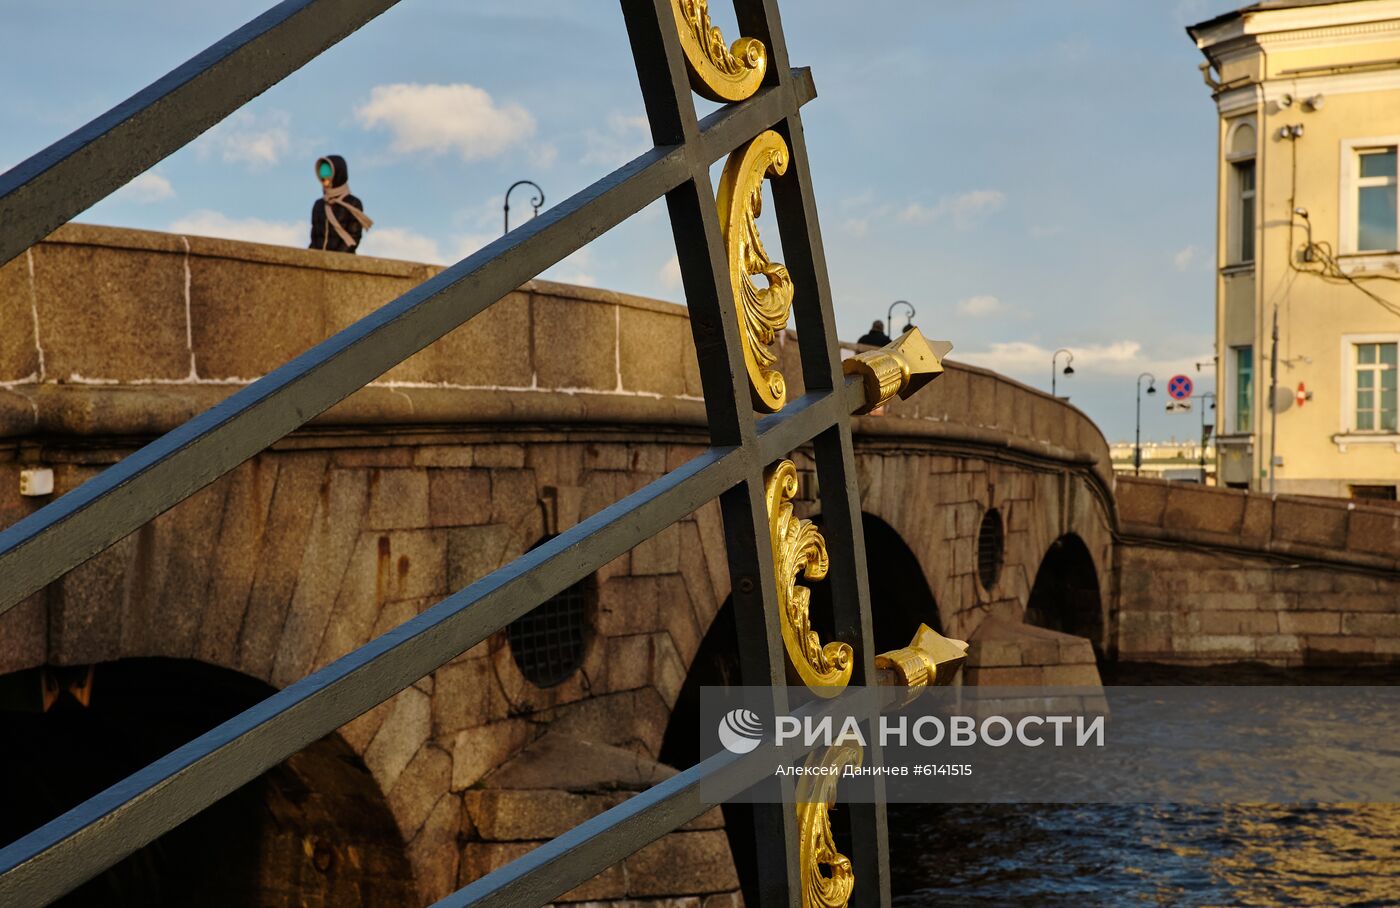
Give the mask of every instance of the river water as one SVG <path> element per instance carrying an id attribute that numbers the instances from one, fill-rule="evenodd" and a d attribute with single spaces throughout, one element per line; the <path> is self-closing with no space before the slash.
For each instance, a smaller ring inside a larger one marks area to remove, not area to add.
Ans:
<path id="1" fill-rule="evenodd" d="M 1166 806 L 1126 804 L 1061 805 L 890 804 L 889 813 L 892 889 L 896 906 L 1082 906 L 1111 905 L 1230 906 L 1400 906 L 1400 804 Z M 1129 685 L 1162 684 L 1400 684 L 1400 670 L 1281 670 L 1247 666 L 1201 669 L 1125 665 L 1104 671 L 1106 683 Z M 1400 722 L 1400 715 L 1376 719 Z"/>

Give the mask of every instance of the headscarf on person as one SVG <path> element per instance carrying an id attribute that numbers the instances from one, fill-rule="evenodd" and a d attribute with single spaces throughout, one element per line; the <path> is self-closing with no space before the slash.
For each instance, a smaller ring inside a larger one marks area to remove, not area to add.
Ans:
<path id="1" fill-rule="evenodd" d="M 311 247 L 339 251 L 354 251 L 364 230 L 372 227 L 373 221 L 364 212 L 362 202 L 352 194 L 348 182 L 348 167 L 343 157 L 336 155 L 329 155 L 317 160 L 316 167 L 319 178 L 322 163 L 328 164 L 332 170 L 331 185 L 323 188 L 323 198 L 319 204 L 320 208 L 313 207 Z M 351 217 L 342 219 L 335 208 L 341 209 Z M 332 241 L 328 228 L 340 238 L 338 243 Z"/>

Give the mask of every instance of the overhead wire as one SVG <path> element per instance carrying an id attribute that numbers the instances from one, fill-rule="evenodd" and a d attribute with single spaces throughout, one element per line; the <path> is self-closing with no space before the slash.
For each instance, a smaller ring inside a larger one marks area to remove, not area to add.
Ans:
<path id="1" fill-rule="evenodd" d="M 1362 284 L 1362 280 L 1383 280 L 1400 282 L 1400 274 L 1393 275 L 1374 273 L 1353 276 L 1338 263 L 1330 244 L 1324 241 L 1313 242 L 1309 228 L 1309 238 L 1302 248 L 1302 261 L 1307 263 L 1317 260 L 1321 268 L 1301 267 L 1295 254 L 1294 235 L 1297 218 L 1296 180 L 1297 176 L 1297 137 L 1291 140 L 1291 162 L 1289 212 L 1289 265 L 1295 272 L 1314 275 L 1326 282 L 1336 284 L 1349 284 L 1392 315 L 1400 319 L 1400 303 L 1395 303 L 1376 294 Z"/>

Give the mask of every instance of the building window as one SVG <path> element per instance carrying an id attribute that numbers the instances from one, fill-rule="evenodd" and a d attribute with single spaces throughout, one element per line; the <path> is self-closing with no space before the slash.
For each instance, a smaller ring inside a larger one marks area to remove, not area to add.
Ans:
<path id="1" fill-rule="evenodd" d="M 1238 263 L 1246 263 L 1254 261 L 1255 219 L 1255 161 L 1251 159 L 1234 163 L 1236 195 L 1235 206 L 1237 222 L 1237 254 L 1234 259 Z"/>
<path id="2" fill-rule="evenodd" d="M 1397 235 L 1400 231 L 1400 210 L 1397 206 L 1397 146 L 1357 150 L 1356 211 L 1356 252 L 1386 252 L 1398 250 Z"/>
<path id="3" fill-rule="evenodd" d="M 1395 433 L 1397 429 L 1397 343 L 1372 342 L 1354 344 L 1355 392 L 1354 431 L 1361 432 Z"/>
<path id="4" fill-rule="evenodd" d="M 1245 264 L 1253 262 L 1255 254 L 1256 192 L 1256 131 L 1252 122 L 1246 120 L 1235 125 L 1229 134 L 1226 157 L 1227 189 L 1226 260 L 1228 264 Z"/>
<path id="5" fill-rule="evenodd" d="M 1234 386 L 1234 433 L 1247 433 L 1252 431 L 1253 375 L 1253 356 L 1252 345 L 1231 347 L 1234 364 L 1233 376 Z"/>
<path id="6" fill-rule="evenodd" d="M 1397 501 L 1397 487 L 1393 485 L 1369 485 L 1353 484 L 1349 486 L 1352 499 L 1391 501 Z"/>

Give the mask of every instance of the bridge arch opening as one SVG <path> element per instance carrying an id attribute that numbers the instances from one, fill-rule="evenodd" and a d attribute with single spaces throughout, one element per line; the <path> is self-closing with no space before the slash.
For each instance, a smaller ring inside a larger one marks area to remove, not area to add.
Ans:
<path id="1" fill-rule="evenodd" d="M 1091 554 L 1080 537 L 1071 533 L 1060 537 L 1052 543 L 1041 562 L 1029 597 L 1025 618 L 1028 624 L 1087 638 L 1092 642 L 1097 656 L 1103 660 L 1104 618 L 1097 571 Z"/>
<path id="2" fill-rule="evenodd" d="M 374 905 L 418 903 L 412 870 L 387 802 L 363 762 L 337 734 L 315 742 L 53 904 L 64 906 L 110 906 Z M 0 841 L 11 842 L 275 692 L 271 687 L 239 673 L 189 660 L 142 658 L 103 663 L 91 668 L 33 669 L 0 677 L 0 726 L 6 745 L 0 749 Z"/>
<path id="3" fill-rule="evenodd" d="M 862 512 L 862 526 L 866 551 L 866 561 L 876 653 L 907 646 L 921 623 L 925 624 L 942 634 L 943 628 L 936 601 L 917 557 L 898 532 L 881 518 Z"/>

